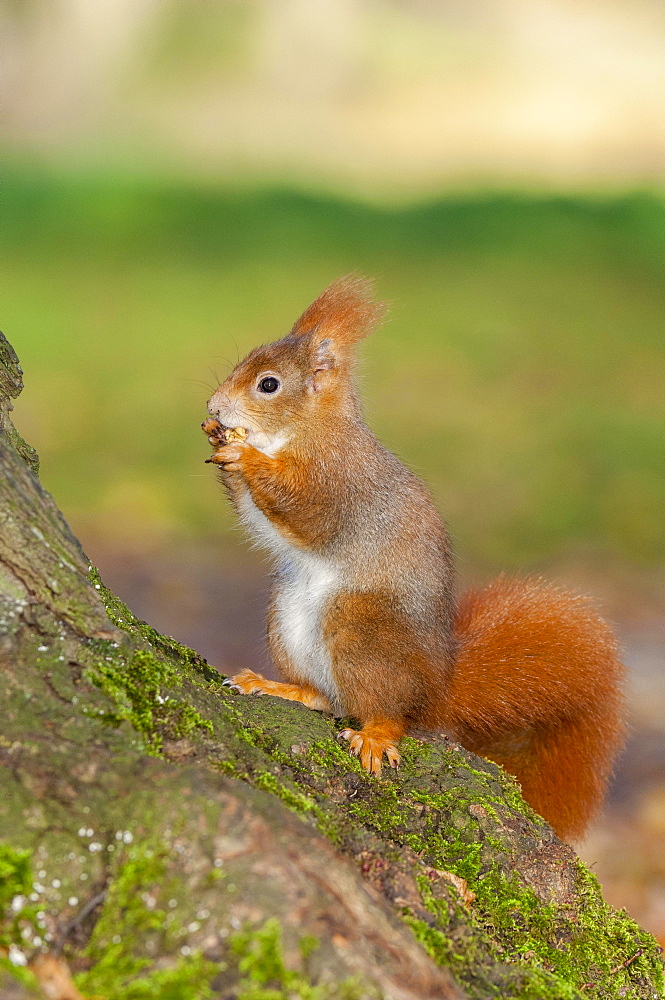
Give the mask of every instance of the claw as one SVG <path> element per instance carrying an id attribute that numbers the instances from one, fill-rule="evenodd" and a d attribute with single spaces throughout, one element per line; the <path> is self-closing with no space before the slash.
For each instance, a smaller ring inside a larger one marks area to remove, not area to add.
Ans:
<path id="1" fill-rule="evenodd" d="M 222 683 L 223 686 L 225 686 L 231 690 L 242 693 L 242 690 L 240 686 L 234 682 L 232 678 L 226 678 Z"/>
<path id="2" fill-rule="evenodd" d="M 225 678 L 222 683 L 227 687 L 246 695 L 269 695 L 300 703 L 310 708 L 321 711 L 331 711 L 331 707 L 327 698 L 315 689 L 307 685 L 300 685 L 269 680 L 248 668 L 233 676 Z"/>
<path id="3" fill-rule="evenodd" d="M 260 694 L 264 693 L 264 688 L 270 683 L 260 675 L 250 670 L 243 670 L 238 674 L 224 679 L 223 685 L 228 687 L 243 694 Z"/>

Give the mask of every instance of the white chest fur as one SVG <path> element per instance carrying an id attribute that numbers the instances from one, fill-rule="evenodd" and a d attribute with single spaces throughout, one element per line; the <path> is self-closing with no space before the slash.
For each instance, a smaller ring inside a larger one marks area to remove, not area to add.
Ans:
<path id="1" fill-rule="evenodd" d="M 326 604 L 339 587 L 339 577 L 334 565 L 318 556 L 306 553 L 290 544 L 266 516 L 256 507 L 247 492 L 240 503 L 241 517 L 258 544 L 267 549 L 276 560 L 278 565 L 274 611 L 274 625 L 278 630 L 280 642 L 299 677 L 310 683 L 329 698 L 335 709 L 340 709 L 340 695 L 332 674 L 330 657 L 322 635 L 323 616 Z"/>

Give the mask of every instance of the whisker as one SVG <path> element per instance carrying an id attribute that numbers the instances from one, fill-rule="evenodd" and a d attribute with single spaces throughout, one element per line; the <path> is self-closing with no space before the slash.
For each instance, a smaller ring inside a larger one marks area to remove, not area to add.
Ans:
<path id="1" fill-rule="evenodd" d="M 199 386 L 204 388 L 211 393 L 215 391 L 216 387 L 212 386 L 208 383 L 204 381 L 199 379 L 185 378 L 181 378 L 176 381 L 182 384 L 186 384 Z"/>
<path id="2" fill-rule="evenodd" d="M 235 364 L 234 362 L 225 356 L 218 355 L 220 356 L 216 356 L 227 365 L 229 369 L 233 368 Z"/>

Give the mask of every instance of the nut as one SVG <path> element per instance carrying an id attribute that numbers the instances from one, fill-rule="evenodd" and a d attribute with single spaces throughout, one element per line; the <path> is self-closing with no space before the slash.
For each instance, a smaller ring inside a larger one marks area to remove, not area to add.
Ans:
<path id="1" fill-rule="evenodd" d="M 240 426 L 233 428 L 222 428 L 223 440 L 226 444 L 237 442 L 242 442 L 247 438 L 248 432 L 245 428 Z"/>
<path id="2" fill-rule="evenodd" d="M 238 442 L 242 442 L 248 437 L 248 432 L 245 428 L 240 426 L 233 428 L 226 427 L 219 422 L 216 418 L 208 418 L 201 425 L 204 432 L 208 437 L 211 444 L 218 447 L 227 444 Z"/>

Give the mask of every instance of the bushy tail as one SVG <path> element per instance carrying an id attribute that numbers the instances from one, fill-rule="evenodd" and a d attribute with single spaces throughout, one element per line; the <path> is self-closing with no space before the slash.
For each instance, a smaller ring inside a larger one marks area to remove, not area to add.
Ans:
<path id="1" fill-rule="evenodd" d="M 587 600 L 536 580 L 512 580 L 501 577 L 482 590 L 468 592 L 461 600 L 455 625 L 459 648 L 451 689 L 442 710 L 446 725 L 467 748 L 504 766 L 520 782 L 525 799 L 567 840 L 579 838 L 601 805 L 614 759 L 624 740 L 622 682 L 625 673 L 612 631 Z"/>

